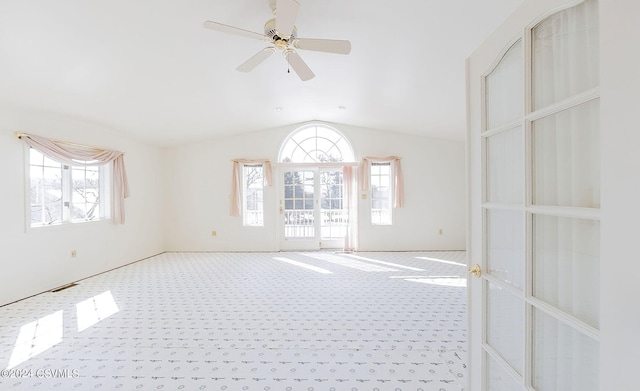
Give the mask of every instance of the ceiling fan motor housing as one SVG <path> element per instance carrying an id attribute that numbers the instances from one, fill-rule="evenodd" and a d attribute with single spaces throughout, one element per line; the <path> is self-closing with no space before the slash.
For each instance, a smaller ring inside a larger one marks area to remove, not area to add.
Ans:
<path id="1" fill-rule="evenodd" d="M 264 34 L 268 37 L 275 43 L 278 41 L 290 42 L 297 37 L 297 28 L 294 26 L 290 36 L 288 37 L 281 32 L 276 31 L 276 19 L 274 18 L 266 22 L 264 28 Z"/>

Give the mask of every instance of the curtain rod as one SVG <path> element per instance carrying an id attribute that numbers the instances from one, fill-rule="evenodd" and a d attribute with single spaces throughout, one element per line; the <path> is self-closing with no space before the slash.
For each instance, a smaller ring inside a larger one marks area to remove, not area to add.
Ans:
<path id="1" fill-rule="evenodd" d="M 56 143 L 61 144 L 72 146 L 79 147 L 96 150 L 97 151 L 105 151 L 103 150 L 105 149 L 92 146 L 64 141 L 56 140 L 51 140 Z M 20 140 L 25 133 L 20 131 L 15 131 L 14 133 L 17 138 Z"/>

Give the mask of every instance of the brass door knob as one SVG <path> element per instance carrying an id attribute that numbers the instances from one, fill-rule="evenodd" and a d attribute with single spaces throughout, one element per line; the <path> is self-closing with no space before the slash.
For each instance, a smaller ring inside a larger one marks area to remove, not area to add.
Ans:
<path id="1" fill-rule="evenodd" d="M 474 264 L 472 268 L 468 270 L 469 273 L 474 275 L 478 278 L 480 278 L 482 273 L 480 265 L 476 264 Z"/>

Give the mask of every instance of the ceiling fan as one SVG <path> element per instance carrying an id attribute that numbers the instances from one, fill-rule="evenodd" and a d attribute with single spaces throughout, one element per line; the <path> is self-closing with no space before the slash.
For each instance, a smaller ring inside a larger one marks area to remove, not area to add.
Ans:
<path id="1" fill-rule="evenodd" d="M 275 17 L 265 23 L 264 34 L 254 32 L 212 21 L 205 21 L 203 24 L 205 28 L 227 33 L 266 41 L 271 43 L 236 69 L 242 72 L 249 72 L 279 49 L 288 62 L 303 82 L 316 76 L 295 50 L 296 49 L 342 54 L 349 54 L 352 46 L 348 40 L 338 40 L 303 38 L 298 38 L 295 22 L 300 4 L 295 0 L 274 0 L 269 0 Z"/>

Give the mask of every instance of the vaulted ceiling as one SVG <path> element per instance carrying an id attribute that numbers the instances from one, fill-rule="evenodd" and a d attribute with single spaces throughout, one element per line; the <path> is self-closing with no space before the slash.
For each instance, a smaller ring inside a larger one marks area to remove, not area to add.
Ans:
<path id="1" fill-rule="evenodd" d="M 465 58 L 520 4 L 522 0 L 406 0 L 301 0 L 296 24 L 299 37 L 350 40 L 352 47 L 349 56 L 299 50 L 300 55 L 317 76 L 303 83 L 277 52 L 248 74 L 234 69 L 266 46 L 265 42 L 205 29 L 202 22 L 211 20 L 262 34 L 264 23 L 272 17 L 269 0 L 93 0 L 1 0 L 0 5 L 0 104 L 20 106 L 68 115 L 75 118 L 99 123 L 137 139 L 159 145 L 165 145 L 218 137 L 315 120 L 450 139 L 465 139 Z"/>

